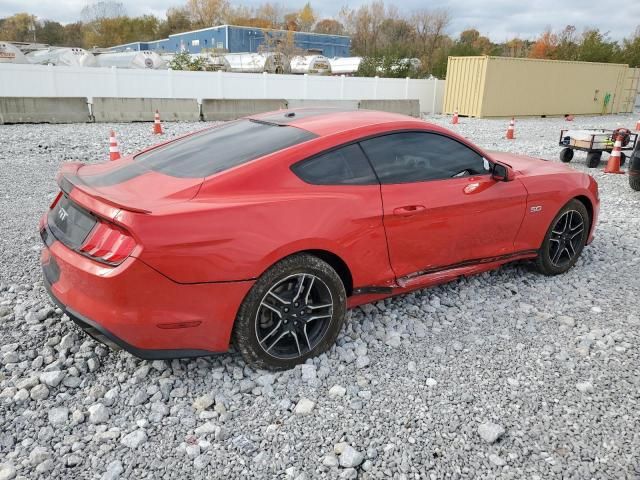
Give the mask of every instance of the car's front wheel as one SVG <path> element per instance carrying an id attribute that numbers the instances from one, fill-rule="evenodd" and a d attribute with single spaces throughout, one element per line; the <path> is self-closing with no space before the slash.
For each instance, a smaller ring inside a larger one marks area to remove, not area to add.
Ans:
<path id="1" fill-rule="evenodd" d="M 590 229 L 590 218 L 587 210 L 583 203 L 574 198 L 564 206 L 552 221 L 539 252 L 536 263 L 539 271 L 546 275 L 555 275 L 563 273 L 570 269 L 576 262 L 586 243 Z"/>
<path id="2" fill-rule="evenodd" d="M 298 254 L 286 258 L 274 265 L 257 280 L 240 307 L 234 328 L 233 341 L 245 360 L 254 367 L 277 370 L 290 368 L 329 349 L 335 341 L 345 318 L 346 306 L 346 292 L 340 277 L 330 265 L 315 256 L 307 254 Z"/>

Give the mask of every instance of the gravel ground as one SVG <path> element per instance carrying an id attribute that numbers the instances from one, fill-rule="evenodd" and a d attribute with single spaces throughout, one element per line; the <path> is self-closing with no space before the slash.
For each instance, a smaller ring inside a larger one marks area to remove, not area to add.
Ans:
<path id="1" fill-rule="evenodd" d="M 278 374 L 250 370 L 237 353 L 190 361 L 143 362 L 123 352 L 113 352 L 88 338 L 51 304 L 40 281 L 38 220 L 57 190 L 53 177 L 60 163 L 69 160 L 105 160 L 108 154 L 108 125 L 20 125 L 0 127 L 0 345 L 0 480 L 19 478 L 153 479 L 158 478 L 554 478 L 640 478 L 640 367 L 639 348 L 640 196 L 629 188 L 626 177 L 586 169 L 584 153 L 570 163 L 574 168 L 594 174 L 600 184 L 602 202 L 601 219 L 596 239 L 569 273 L 555 278 L 540 276 L 527 264 L 510 265 L 489 273 L 353 310 L 335 348 L 306 365 Z M 508 121 L 462 119 L 456 130 L 484 147 L 524 153 L 557 161 L 559 129 L 567 125 L 562 119 L 524 119 L 516 122 L 516 141 L 502 140 Z M 150 124 L 114 125 L 125 152 L 155 143 Z M 634 126 L 635 116 L 579 117 L 572 125 L 597 127 Z M 202 124 L 166 124 L 170 135 L 199 128 Z M 448 126 L 450 120 L 439 116 L 431 120 Z"/>

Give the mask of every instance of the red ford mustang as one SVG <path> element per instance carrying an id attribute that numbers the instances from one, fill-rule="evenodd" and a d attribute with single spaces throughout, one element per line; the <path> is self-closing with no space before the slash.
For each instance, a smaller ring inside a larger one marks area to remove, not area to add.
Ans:
<path id="1" fill-rule="evenodd" d="M 146 359 L 188 357 L 227 351 L 231 339 L 247 361 L 257 367 L 288 368 L 330 348 L 340 330 L 347 308 L 489 270 L 514 260 L 532 259 L 544 275 L 560 274 L 572 267 L 586 243 L 591 242 L 599 210 L 598 187 L 592 177 L 560 164 L 512 154 L 486 152 L 446 129 L 413 118 L 380 112 L 303 109 L 262 114 L 184 136 L 114 162 L 90 165 L 73 163 L 63 166 L 57 179 L 61 190 L 39 227 L 45 246 L 41 258 L 46 286 L 55 302 L 83 329 L 98 340 Z"/>

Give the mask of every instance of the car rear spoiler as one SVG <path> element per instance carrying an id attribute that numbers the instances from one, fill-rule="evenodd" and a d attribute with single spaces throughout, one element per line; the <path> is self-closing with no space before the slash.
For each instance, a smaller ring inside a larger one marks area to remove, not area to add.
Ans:
<path id="1" fill-rule="evenodd" d="M 81 191 L 85 194 L 93 198 L 110 206 L 131 212 L 137 213 L 148 214 L 153 213 L 145 209 L 128 206 L 100 195 L 83 181 L 77 174 L 78 170 L 84 165 L 80 162 L 69 162 L 61 167 L 56 180 L 60 188 L 66 195 L 70 195 L 73 189 L 77 189 Z"/>

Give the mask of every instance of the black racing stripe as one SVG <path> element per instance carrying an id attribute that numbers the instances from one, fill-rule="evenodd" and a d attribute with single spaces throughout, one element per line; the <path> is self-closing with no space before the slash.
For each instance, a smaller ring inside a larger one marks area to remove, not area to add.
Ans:
<path id="1" fill-rule="evenodd" d="M 252 118 L 253 121 L 268 123 L 281 126 L 287 125 L 301 119 L 338 113 L 351 112 L 357 111 L 354 109 L 348 109 L 325 107 L 312 107 L 296 110 L 285 110 L 279 111 L 270 115 L 257 115 L 256 118 Z"/>
<path id="2" fill-rule="evenodd" d="M 122 183 L 147 173 L 150 169 L 139 163 L 133 162 L 116 169 L 107 172 L 102 174 L 82 176 L 79 180 L 84 184 L 91 187 L 106 187 Z"/>
<path id="3" fill-rule="evenodd" d="M 61 176 L 59 183 L 60 188 L 65 194 L 70 195 L 74 187 L 73 183 L 65 176 Z"/>

